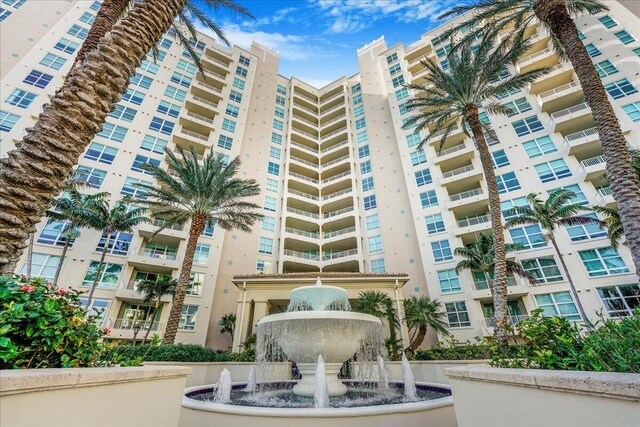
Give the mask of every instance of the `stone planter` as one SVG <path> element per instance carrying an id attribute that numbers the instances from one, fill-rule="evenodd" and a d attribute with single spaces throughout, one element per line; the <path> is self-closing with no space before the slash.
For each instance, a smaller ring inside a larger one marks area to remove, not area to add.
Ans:
<path id="1" fill-rule="evenodd" d="M 143 366 L 135 367 L 4 370 L 0 371 L 0 425 L 10 427 L 30 426 L 63 427 L 87 426 L 98 427 L 127 426 L 174 427 L 178 425 L 186 378 L 191 372 L 191 368 L 171 366 Z"/>
<path id="2" fill-rule="evenodd" d="M 470 366 L 444 369 L 449 378 L 454 398 L 454 405 L 459 427 L 480 427 L 484 426 L 499 427 L 573 427 L 638 426 L 640 422 L 640 374 L 608 373 L 494 368 L 486 366 Z"/>

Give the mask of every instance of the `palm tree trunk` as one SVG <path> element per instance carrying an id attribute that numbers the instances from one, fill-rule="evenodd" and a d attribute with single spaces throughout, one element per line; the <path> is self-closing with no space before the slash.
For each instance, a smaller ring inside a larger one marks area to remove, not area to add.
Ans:
<path id="1" fill-rule="evenodd" d="M 580 315 L 585 322 L 586 326 L 591 330 L 592 328 L 591 323 L 583 307 L 576 289 L 571 275 L 566 265 L 563 254 L 561 252 L 553 235 L 549 238 L 559 259 L 565 274 L 570 287 L 571 292 L 575 301 L 576 305 Z"/>
<path id="2" fill-rule="evenodd" d="M 171 308 L 162 342 L 162 344 L 173 344 L 175 339 L 178 328 L 187 287 L 188 286 L 197 242 L 205 227 L 205 217 L 197 215 L 192 217 L 188 240 L 183 261 L 174 299 Z"/>
<path id="3" fill-rule="evenodd" d="M 0 273 L 11 273 L 25 246 L 28 235 L 40 220 L 51 201 L 59 192 L 72 171 L 84 149 L 99 131 L 107 115 L 129 86 L 129 81 L 146 54 L 169 28 L 178 12 L 185 6 L 188 0 L 145 0 L 136 4 L 128 15 L 114 26 L 111 31 L 102 38 L 98 47 L 88 54 L 84 62 L 73 70 L 62 88 L 43 109 L 35 125 L 28 129 L 25 136 L 8 155 L 0 160 Z"/>
<path id="4" fill-rule="evenodd" d="M 145 344 L 147 340 L 151 330 L 153 326 L 155 316 L 159 306 L 161 296 L 158 296 L 158 298 L 156 302 L 154 310 L 152 312 L 151 321 L 149 326 L 146 332 L 143 340 L 143 344 Z"/>
<path id="5" fill-rule="evenodd" d="M 33 252 L 34 240 L 34 233 L 30 233 L 29 236 L 28 248 L 28 252 L 26 262 L 26 276 L 27 280 L 31 279 L 32 267 Z"/>
<path id="6" fill-rule="evenodd" d="M 419 326 L 417 336 L 411 342 L 409 346 L 405 350 L 405 355 L 409 356 L 413 355 L 420 346 L 424 340 L 426 335 L 427 330 L 427 326 Z"/>
<path id="7" fill-rule="evenodd" d="M 464 117 L 471 128 L 480 157 L 488 192 L 490 217 L 493 236 L 494 250 L 494 276 L 492 293 L 494 308 L 495 329 L 499 346 L 504 350 L 508 345 L 508 336 L 503 326 L 507 326 L 507 270 L 505 244 L 500 203 L 500 198 L 492 162 L 492 158 L 488 148 L 479 117 L 478 108 L 474 106 L 465 108 Z"/>
<path id="8" fill-rule="evenodd" d="M 577 32 L 577 28 L 566 7 L 565 0 L 539 0 L 534 8 L 537 17 L 546 24 L 564 47 L 581 84 L 586 100 L 590 107 L 601 140 L 610 186 L 620 214 L 626 237 L 636 269 L 636 273 L 640 278 L 640 179 L 633 169 L 625 138 L 606 91 L 589 55 Z"/>
<path id="9" fill-rule="evenodd" d="M 57 266 L 53 281 L 53 285 L 57 285 L 62 266 L 64 262 L 69 245 L 70 238 L 68 236 L 65 240 L 65 243 L 62 250 L 61 257 Z"/>
<path id="10" fill-rule="evenodd" d="M 87 300 L 85 307 L 85 311 L 88 311 L 92 299 L 100 277 L 105 258 L 111 238 L 112 233 L 108 233 L 105 244 L 103 248 L 100 260 L 98 266 L 96 270 L 95 277 L 92 286 L 88 295 Z"/>

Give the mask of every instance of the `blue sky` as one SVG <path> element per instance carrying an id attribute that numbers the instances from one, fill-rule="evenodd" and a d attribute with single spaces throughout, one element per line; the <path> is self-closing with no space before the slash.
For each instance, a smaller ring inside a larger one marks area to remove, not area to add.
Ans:
<path id="1" fill-rule="evenodd" d="M 249 9 L 256 19 L 243 19 L 221 10 L 214 15 L 215 19 L 221 26 L 230 42 L 245 48 L 254 40 L 280 52 L 280 73 L 286 76 L 293 75 L 319 88 L 342 75 L 350 76 L 358 71 L 356 49 L 384 35 L 388 46 L 401 42 L 409 44 L 418 40 L 421 34 L 438 25 L 437 16 L 450 7 L 454 0 L 240 0 L 236 1 Z"/>

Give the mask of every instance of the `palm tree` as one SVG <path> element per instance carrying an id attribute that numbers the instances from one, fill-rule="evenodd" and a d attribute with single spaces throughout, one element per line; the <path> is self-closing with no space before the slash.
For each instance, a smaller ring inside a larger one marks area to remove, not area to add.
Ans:
<path id="1" fill-rule="evenodd" d="M 155 317 L 161 302 L 161 298 L 166 295 L 174 296 L 176 291 L 177 284 L 177 280 L 170 276 L 166 275 L 160 275 L 154 280 L 144 280 L 138 283 L 136 287 L 138 292 L 144 294 L 144 302 L 148 304 L 149 303 L 155 301 L 154 307 L 152 311 L 149 315 L 150 321 L 143 342 L 145 343 L 153 326 L 154 320 Z"/>
<path id="2" fill-rule="evenodd" d="M 416 92 L 415 97 L 408 102 L 408 110 L 419 112 L 404 125 L 407 129 L 417 124 L 415 132 L 421 131 L 434 124 L 436 130 L 443 132 L 440 148 L 453 129 L 460 126 L 467 134 L 471 131 L 479 154 L 488 191 L 490 216 L 495 248 L 495 285 L 493 294 L 495 310 L 494 314 L 497 325 L 504 324 L 507 318 L 506 283 L 506 261 L 503 230 L 499 194 L 491 156 L 485 137 L 485 133 L 494 134 L 488 124 L 481 121 L 479 114 L 482 110 L 491 114 L 507 114 L 513 111 L 500 102 L 498 96 L 513 90 L 520 89 L 548 72 L 547 69 L 536 69 L 500 80 L 500 76 L 506 67 L 513 66 L 528 46 L 524 43 L 511 49 L 501 49 L 493 50 L 494 38 L 488 36 L 483 38 L 475 54 L 470 42 L 462 44 L 448 56 L 449 70 L 444 70 L 429 60 L 421 62 L 428 71 L 425 84 L 411 84 L 406 86 Z M 507 333 L 498 329 L 498 339 L 501 345 L 507 347 Z M 431 138 L 427 136 L 421 143 L 418 149 Z"/>
<path id="3" fill-rule="evenodd" d="M 573 191 L 561 189 L 551 193 L 545 202 L 535 193 L 531 193 L 526 197 L 529 205 L 513 207 L 506 212 L 506 216 L 516 216 L 505 223 L 507 228 L 523 225 L 538 225 L 546 232 L 545 239 L 551 242 L 556 254 L 559 258 L 580 314 L 590 328 L 590 322 L 579 298 L 571 275 L 566 265 L 564 257 L 557 244 L 554 231 L 560 226 L 570 226 L 592 224 L 605 225 L 602 221 L 591 216 L 581 215 L 579 213 L 591 210 L 583 206 L 570 201 L 577 195 Z"/>
<path id="4" fill-rule="evenodd" d="M 110 32 L 100 39 L 98 47 L 90 52 L 80 66 L 74 67 L 63 86 L 43 108 L 38 120 L 33 127 L 27 129 L 23 140 L 16 144 L 16 148 L 0 160 L 0 262 L 0 273 L 10 273 L 15 269 L 15 265 L 25 247 L 28 236 L 48 208 L 52 199 L 58 194 L 88 144 L 101 129 L 107 115 L 120 100 L 120 95 L 126 92 L 130 80 L 146 55 L 167 31 L 180 11 L 187 5 L 188 0 L 146 0 L 141 2 L 136 2 L 130 12 L 113 26 Z M 222 0 L 224 7 L 232 1 Z"/>
<path id="5" fill-rule="evenodd" d="M 604 217 L 603 221 L 606 228 L 608 237 L 611 243 L 611 247 L 615 249 L 619 248 L 619 243 L 624 237 L 624 231 L 618 209 L 604 206 L 593 206 L 592 210 L 597 213 L 602 215 Z"/>
<path id="6" fill-rule="evenodd" d="M 64 237 L 64 244 L 60 259 L 53 280 L 53 284 L 56 285 L 70 244 L 80 233 L 78 228 L 88 225 L 90 220 L 94 215 L 100 204 L 108 197 L 108 193 L 103 192 L 92 195 L 85 195 L 81 193 L 76 189 L 72 189 L 71 191 L 64 193 L 59 197 L 53 200 L 51 204 L 51 208 L 45 213 L 50 222 L 56 221 L 65 223 L 62 233 Z"/>
<path id="7" fill-rule="evenodd" d="M 374 290 L 367 290 L 360 293 L 354 304 L 354 310 L 358 312 L 368 314 L 376 317 L 380 319 L 386 319 L 389 325 L 390 335 L 386 346 L 390 349 L 397 347 L 396 328 L 399 324 L 397 316 L 393 306 L 393 302 L 389 296 L 383 292 Z M 398 355 L 390 351 L 390 358 L 394 359 Z"/>
<path id="8" fill-rule="evenodd" d="M 456 273 L 459 274 L 463 271 L 468 270 L 472 272 L 481 272 L 487 283 L 488 288 L 493 292 L 493 283 L 492 274 L 495 269 L 495 249 L 492 234 L 479 233 L 475 241 L 468 246 L 456 248 L 454 251 L 455 255 L 464 258 L 455 266 Z M 506 259 L 506 268 L 508 273 L 522 277 L 531 284 L 535 285 L 538 283 L 536 277 L 531 274 L 524 269 L 521 264 L 514 260 Z M 505 243 L 505 253 L 509 253 L 514 252 L 523 248 L 522 244 Z"/>
<path id="9" fill-rule="evenodd" d="M 475 0 L 469 4 L 455 7 L 439 18 L 444 18 L 458 15 L 470 11 L 468 18 L 457 23 L 447 34 L 452 34 L 464 28 L 473 28 L 465 38 L 472 38 L 483 32 L 491 32 L 496 34 L 507 29 L 510 35 L 505 42 L 516 48 L 523 42 L 526 30 L 536 18 L 550 31 L 553 48 L 571 62 L 580 82 L 586 101 L 592 110 L 593 116 L 601 141 L 612 192 L 618 207 L 636 269 L 636 273 L 640 276 L 640 178 L 634 172 L 625 139 L 619 123 L 602 82 L 586 49 L 580 38 L 578 30 L 571 16 L 581 14 L 594 14 L 608 10 L 601 0 Z"/>
<path id="10" fill-rule="evenodd" d="M 222 316 L 220 323 L 221 328 L 220 331 L 221 334 L 228 333 L 230 334 L 232 340 L 233 340 L 236 322 L 236 314 L 230 313 Z"/>
<path id="11" fill-rule="evenodd" d="M 110 245 L 112 237 L 119 232 L 131 232 L 134 227 L 144 222 L 149 222 L 149 218 L 144 216 L 146 209 L 138 207 L 131 207 L 124 202 L 129 200 L 124 199 L 116 201 L 111 210 L 108 201 L 104 200 L 96 204 L 89 211 L 90 214 L 84 220 L 87 227 L 103 231 L 103 238 L 101 238 L 101 244 L 103 242 L 101 257 L 96 270 L 94 280 L 85 305 L 85 310 L 88 310 L 96 287 L 101 276 L 105 257 Z"/>
<path id="12" fill-rule="evenodd" d="M 445 335 L 449 335 L 445 318 L 446 314 L 442 309 L 442 305 L 440 301 L 425 296 L 417 297 L 413 296 L 408 299 L 404 300 L 404 307 L 405 321 L 412 337 L 408 346 L 404 351 L 408 356 L 412 355 L 420 346 L 423 342 L 429 327 L 441 334 Z"/>
<path id="13" fill-rule="evenodd" d="M 153 215 L 165 220 L 163 228 L 175 225 L 181 225 L 190 220 L 189 236 L 178 282 L 178 286 L 163 339 L 163 344 L 172 344 L 175 340 L 198 239 L 206 227 L 219 226 L 226 230 L 239 229 L 249 233 L 253 224 L 263 216 L 255 211 L 261 207 L 245 199 L 259 195 L 261 189 L 255 180 L 235 178 L 241 161 L 236 157 L 227 166 L 223 157 L 212 151 L 200 161 L 193 146 L 189 153 L 177 147 L 177 155 L 172 151 L 166 150 L 166 162 L 176 175 L 171 175 L 165 170 L 157 166 L 145 165 L 145 170 L 155 178 L 159 186 L 141 183 L 136 185 L 145 191 L 145 198 L 136 200 L 136 202 L 149 207 Z"/>

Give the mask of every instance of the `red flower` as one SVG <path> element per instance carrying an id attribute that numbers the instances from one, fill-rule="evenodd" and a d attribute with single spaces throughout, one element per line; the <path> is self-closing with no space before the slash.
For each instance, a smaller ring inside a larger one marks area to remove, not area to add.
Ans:
<path id="1" fill-rule="evenodd" d="M 59 289 L 55 291 L 55 295 L 64 296 L 71 292 L 63 289 Z"/>
<path id="2" fill-rule="evenodd" d="M 25 285 L 21 287 L 20 286 L 19 290 L 27 293 L 31 293 L 35 291 L 37 289 L 33 286 L 29 285 Z"/>
<path id="3" fill-rule="evenodd" d="M 111 330 L 107 327 L 103 327 L 105 328 L 102 328 L 102 332 L 106 335 L 110 334 Z"/>

